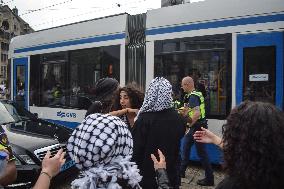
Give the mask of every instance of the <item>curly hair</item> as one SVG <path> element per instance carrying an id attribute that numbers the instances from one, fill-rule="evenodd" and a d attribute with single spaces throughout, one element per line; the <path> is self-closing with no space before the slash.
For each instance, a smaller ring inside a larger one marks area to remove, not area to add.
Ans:
<path id="1" fill-rule="evenodd" d="M 268 103 L 245 101 L 237 107 L 233 109 L 227 119 L 227 123 L 223 125 L 224 159 L 224 167 L 229 176 L 236 179 L 239 185 L 239 188 L 255 188 L 259 189 L 270 188 L 284 188 L 284 114 L 274 106 Z"/>
<path id="2" fill-rule="evenodd" d="M 120 99 L 119 95 L 122 91 L 127 93 L 128 96 L 130 101 L 131 107 L 131 108 L 136 109 L 142 108 L 141 107 L 143 103 L 144 97 L 144 93 L 143 93 L 133 85 L 128 85 L 126 86 L 119 89 L 119 90 L 117 99 L 115 100 L 116 102 L 114 106 L 115 108 L 113 109 L 122 109 L 121 104 L 120 106 L 119 99 Z"/>

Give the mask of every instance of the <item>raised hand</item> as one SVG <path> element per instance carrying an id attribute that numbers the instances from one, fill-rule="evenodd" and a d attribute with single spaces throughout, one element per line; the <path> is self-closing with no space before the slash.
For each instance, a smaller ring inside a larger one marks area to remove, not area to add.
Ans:
<path id="1" fill-rule="evenodd" d="M 206 143 L 212 143 L 216 145 L 220 145 L 222 143 L 222 139 L 209 130 L 202 127 L 201 126 L 202 131 L 196 131 L 193 136 L 194 138 L 197 142 Z"/>
<path id="2" fill-rule="evenodd" d="M 154 163 L 154 168 L 155 170 L 160 169 L 166 169 L 166 164 L 165 157 L 162 152 L 158 149 L 159 161 L 157 159 L 154 154 L 151 154 L 151 158 Z"/>
<path id="3" fill-rule="evenodd" d="M 59 173 L 61 167 L 65 162 L 64 155 L 65 157 L 65 152 L 63 152 L 63 149 L 60 149 L 54 157 L 50 158 L 50 154 L 51 155 L 50 151 L 47 152 L 42 162 L 42 172 L 46 172 L 47 173 L 52 177 L 53 177 Z"/>

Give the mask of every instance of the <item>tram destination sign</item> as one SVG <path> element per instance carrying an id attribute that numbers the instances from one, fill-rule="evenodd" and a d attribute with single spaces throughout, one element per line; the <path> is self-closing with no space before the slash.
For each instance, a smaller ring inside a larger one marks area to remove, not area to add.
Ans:
<path id="1" fill-rule="evenodd" d="M 267 74 L 252 74 L 254 75 L 249 75 L 249 81 L 268 81 L 269 79 L 269 75 Z"/>

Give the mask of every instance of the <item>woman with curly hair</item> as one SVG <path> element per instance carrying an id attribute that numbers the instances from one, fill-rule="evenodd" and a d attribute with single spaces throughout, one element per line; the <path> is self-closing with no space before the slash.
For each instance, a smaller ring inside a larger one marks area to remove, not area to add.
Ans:
<path id="1" fill-rule="evenodd" d="M 226 188 L 233 189 L 237 188 L 248 189 L 275 189 L 284 188 L 284 121 L 284 114 L 272 104 L 260 102 L 254 102 L 246 101 L 233 109 L 227 119 L 227 123 L 223 125 L 223 139 L 220 138 L 210 131 L 203 128 L 203 131 L 198 131 L 194 134 L 194 138 L 199 142 L 209 143 L 213 143 L 223 148 L 224 154 L 224 168 L 228 175 L 217 187 L 217 189 L 222 189 Z"/>
<path id="2" fill-rule="evenodd" d="M 120 117 L 128 126 L 131 130 L 134 124 L 134 119 L 137 115 L 138 111 L 142 105 L 144 97 L 144 94 L 139 90 L 132 85 L 128 85 L 124 87 L 119 89 L 119 96 L 114 105 L 114 107 L 115 111 L 110 112 L 111 115 Z"/>

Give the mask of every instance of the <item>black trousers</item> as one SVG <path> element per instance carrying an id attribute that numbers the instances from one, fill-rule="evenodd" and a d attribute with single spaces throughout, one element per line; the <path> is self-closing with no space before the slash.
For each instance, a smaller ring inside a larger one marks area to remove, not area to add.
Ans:
<path id="1" fill-rule="evenodd" d="M 205 171 L 205 178 L 210 181 L 214 179 L 213 170 L 209 160 L 208 154 L 205 147 L 205 144 L 197 142 L 194 140 L 193 135 L 197 130 L 201 130 L 201 127 L 207 128 L 207 124 L 195 123 L 191 128 L 189 132 L 184 136 L 184 140 L 183 149 L 181 155 L 181 160 L 182 158 L 180 169 L 181 174 L 184 174 L 188 165 L 189 162 L 190 152 L 192 145 L 195 144 L 198 156 L 200 157 L 202 166 Z"/>

